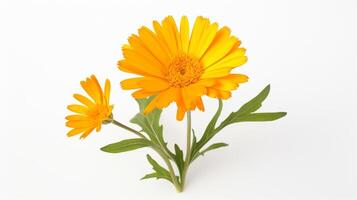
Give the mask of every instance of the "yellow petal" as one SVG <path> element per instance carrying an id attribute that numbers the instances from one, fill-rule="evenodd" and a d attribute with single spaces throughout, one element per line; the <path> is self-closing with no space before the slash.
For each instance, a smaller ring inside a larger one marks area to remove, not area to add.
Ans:
<path id="1" fill-rule="evenodd" d="M 189 49 L 189 54 L 196 58 L 198 58 L 197 56 L 198 52 L 197 50 L 199 47 L 200 40 L 202 36 L 201 36 L 204 31 L 204 30 L 208 24 L 209 23 L 207 19 L 206 19 L 201 16 L 200 16 L 198 17 L 197 17 L 195 22 L 193 28 L 190 40 Z"/>
<path id="2" fill-rule="evenodd" d="M 176 38 L 176 34 L 174 33 L 173 22 L 172 24 L 173 19 L 172 16 L 167 16 L 162 22 L 162 33 L 165 39 L 165 40 L 169 47 L 173 55 L 177 54 L 178 50 L 177 42 Z"/>
<path id="3" fill-rule="evenodd" d="M 245 53 L 245 49 L 243 48 L 238 48 L 233 52 L 227 55 L 223 58 L 210 66 L 206 67 L 206 71 L 210 71 L 215 70 L 221 68 L 225 68 L 229 67 L 234 68 L 242 65 L 246 63 L 247 59 L 248 58 L 244 55 Z"/>
<path id="4" fill-rule="evenodd" d="M 90 79 L 90 83 L 89 86 L 92 87 L 92 90 L 95 91 L 96 99 L 97 97 L 96 102 L 102 104 L 103 102 L 103 92 L 101 87 L 97 79 L 94 75 L 91 75 Z"/>
<path id="5" fill-rule="evenodd" d="M 132 95 L 134 98 L 139 99 L 145 98 L 151 96 L 155 95 L 158 93 L 156 92 L 149 92 L 143 89 L 142 89 L 135 91 Z"/>
<path id="6" fill-rule="evenodd" d="M 139 77 L 137 78 L 132 78 L 121 81 L 121 87 L 126 90 L 136 89 L 141 87 L 139 83 L 141 81 L 145 79 L 145 77 Z"/>
<path id="7" fill-rule="evenodd" d="M 164 90 L 168 88 L 169 87 L 169 83 L 165 80 L 156 78 L 145 78 L 139 82 L 140 87 L 141 87 L 147 91 L 150 92 L 156 92 Z"/>
<path id="8" fill-rule="evenodd" d="M 168 26 L 168 30 L 170 30 L 171 34 L 176 42 L 176 46 L 177 52 L 182 52 L 182 47 L 181 38 L 175 21 L 173 17 L 171 16 L 169 16 L 167 22 Z"/>
<path id="9" fill-rule="evenodd" d="M 111 85 L 109 80 L 107 79 L 106 79 L 104 92 L 104 96 L 106 101 L 106 104 L 109 105 L 110 99 L 110 95 Z"/>
<path id="10" fill-rule="evenodd" d="M 156 33 L 159 39 L 161 45 L 166 49 L 167 49 L 168 54 L 171 58 L 175 53 L 175 52 L 172 48 L 172 43 L 168 37 L 167 32 L 165 32 L 162 26 L 157 21 L 153 21 L 153 26 Z"/>
<path id="11" fill-rule="evenodd" d="M 93 128 L 89 128 L 91 129 L 87 129 L 81 136 L 80 139 L 84 139 L 95 129 Z"/>
<path id="12" fill-rule="evenodd" d="M 82 95 L 78 94 L 75 94 L 73 95 L 75 99 L 76 99 L 83 104 L 89 107 L 94 107 L 95 105 L 95 103 L 86 97 Z"/>
<path id="13" fill-rule="evenodd" d="M 172 53 L 168 43 L 165 38 L 164 34 L 163 33 L 163 29 L 159 22 L 155 21 L 153 21 L 153 25 L 156 35 L 158 39 L 158 43 L 164 50 L 165 48 L 165 51 L 170 58 L 173 56 L 173 53 Z"/>
<path id="14" fill-rule="evenodd" d="M 93 90 L 93 87 L 91 87 L 89 82 L 89 78 L 88 77 L 85 81 L 81 81 L 80 83 L 82 87 L 85 91 L 92 99 L 95 103 L 96 102 L 97 96 L 96 91 Z"/>
<path id="15" fill-rule="evenodd" d="M 127 79 L 121 82 L 121 85 L 123 89 L 133 89 L 142 88 L 149 92 L 161 91 L 169 87 L 169 85 L 167 81 L 163 79 L 159 78 L 151 77 L 138 77 L 140 78 L 135 78 Z"/>
<path id="16" fill-rule="evenodd" d="M 232 68 L 221 68 L 219 69 L 218 69 L 210 71 L 206 71 L 202 74 L 201 78 L 203 79 L 207 79 L 216 78 L 222 77 L 227 75 L 231 72 Z"/>
<path id="17" fill-rule="evenodd" d="M 218 28 L 218 24 L 217 23 L 213 23 L 208 26 L 203 34 L 201 39 L 200 42 L 199 47 L 197 50 L 197 58 L 201 58 L 211 44 L 213 40 L 217 33 Z"/>
<path id="18" fill-rule="evenodd" d="M 132 71 L 130 72 L 136 73 L 140 75 L 146 76 L 146 75 L 158 77 L 164 77 L 164 75 L 162 69 L 158 63 L 151 60 L 147 58 L 138 52 L 135 51 L 131 49 L 124 48 L 122 51 L 125 58 L 126 59 L 121 61 L 123 62 L 119 62 L 119 66 L 126 69 Z"/>
<path id="19" fill-rule="evenodd" d="M 86 129 L 87 128 L 83 128 L 77 129 L 79 128 L 73 128 L 75 129 L 71 129 L 67 134 L 68 137 L 71 137 L 79 134 L 85 131 Z"/>
<path id="20" fill-rule="evenodd" d="M 65 119 L 70 121 L 83 120 L 89 120 L 91 119 L 87 116 L 83 115 L 67 115 Z"/>
<path id="21" fill-rule="evenodd" d="M 226 27 L 222 27 L 217 33 L 215 37 L 210 46 L 202 57 L 201 60 L 204 66 L 207 67 L 211 65 L 226 55 L 234 46 L 238 40 L 238 39 L 234 37 L 230 37 L 230 29 Z"/>
<path id="22" fill-rule="evenodd" d="M 75 104 L 74 104 L 67 106 L 67 109 L 73 112 L 81 114 L 87 114 L 88 112 L 88 108 L 84 106 Z"/>
<path id="23" fill-rule="evenodd" d="M 181 18 L 180 29 L 180 34 L 182 47 L 182 51 L 185 53 L 189 52 L 188 51 L 189 43 L 189 24 L 188 20 L 186 16 L 184 16 Z"/>
<path id="24" fill-rule="evenodd" d="M 222 91 L 212 88 L 207 88 L 207 95 L 213 98 L 226 99 L 230 98 L 231 96 L 231 92 L 227 91 Z"/>
<path id="25" fill-rule="evenodd" d="M 165 64 L 169 62 L 169 56 L 166 49 L 160 45 L 156 35 L 151 30 L 146 27 L 143 27 L 139 29 L 139 37 L 135 35 L 132 35 L 129 39 L 130 46 L 134 49 L 137 49 L 137 51 L 142 52 L 147 57 L 152 57 L 149 59 L 155 60 L 160 63 L 161 67 L 165 65 Z"/>
<path id="26" fill-rule="evenodd" d="M 74 121 L 68 121 L 66 122 L 66 126 L 72 128 L 85 128 L 92 127 L 93 125 L 93 121 L 87 120 L 78 120 Z"/>

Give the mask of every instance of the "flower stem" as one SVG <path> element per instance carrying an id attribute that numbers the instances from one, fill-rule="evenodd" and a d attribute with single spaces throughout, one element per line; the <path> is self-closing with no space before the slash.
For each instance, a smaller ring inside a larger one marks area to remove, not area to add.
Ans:
<path id="1" fill-rule="evenodd" d="M 191 113 L 189 110 L 187 113 L 187 135 L 186 154 L 184 166 L 182 175 L 181 180 L 181 186 L 183 190 L 185 184 L 186 176 L 189 166 L 191 159 L 191 125 Z"/>
<path id="2" fill-rule="evenodd" d="M 177 191 L 178 192 L 182 192 L 182 188 L 176 176 L 172 165 L 170 161 L 167 157 L 162 151 L 163 150 L 158 149 L 155 147 L 152 148 L 159 154 L 166 164 L 168 168 L 172 182 L 174 185 Z"/>
<path id="3" fill-rule="evenodd" d="M 176 177 L 175 172 L 169 159 L 165 153 L 164 154 L 165 150 L 163 149 L 161 149 L 161 147 L 155 144 L 152 144 L 152 149 L 157 152 L 164 161 L 165 162 L 167 166 L 173 183 L 177 191 L 180 192 L 182 191 L 182 188 Z M 147 139 L 143 134 L 138 131 L 135 130 L 113 119 L 112 119 L 111 123 L 118 126 L 119 127 L 129 131 L 140 137 L 144 139 Z"/>
<path id="4" fill-rule="evenodd" d="M 113 119 L 112 122 L 114 124 L 133 133 L 142 138 L 147 139 L 143 134 L 138 131 L 135 130 L 117 121 Z"/>

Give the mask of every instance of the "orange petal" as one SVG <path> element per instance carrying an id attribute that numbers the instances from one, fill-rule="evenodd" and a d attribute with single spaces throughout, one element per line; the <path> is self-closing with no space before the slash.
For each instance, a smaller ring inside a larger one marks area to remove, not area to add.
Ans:
<path id="1" fill-rule="evenodd" d="M 138 90 L 133 93 L 132 94 L 133 97 L 137 99 L 140 99 L 155 95 L 158 93 L 156 92 L 149 92 L 143 89 L 139 89 L 141 90 Z"/>
<path id="2" fill-rule="evenodd" d="M 87 129 L 85 128 L 74 128 L 70 130 L 67 134 L 68 137 L 71 137 L 79 134 L 85 131 Z"/>
<path id="3" fill-rule="evenodd" d="M 91 107 L 95 106 L 95 103 L 86 97 L 82 95 L 78 94 L 74 94 L 74 96 L 73 94 L 74 98 L 83 104 L 89 107 Z"/>
<path id="4" fill-rule="evenodd" d="M 65 119 L 70 121 L 81 120 L 90 120 L 91 118 L 87 116 L 83 115 L 67 115 Z"/>
<path id="5" fill-rule="evenodd" d="M 87 114 L 88 112 L 88 108 L 84 106 L 75 104 L 74 104 L 67 106 L 67 109 L 73 112 L 81 114 Z"/>
<path id="6" fill-rule="evenodd" d="M 144 26 L 144 27 L 140 28 L 138 32 L 139 32 L 139 37 L 135 35 L 132 35 L 128 40 L 132 48 L 135 49 L 143 54 L 151 60 L 156 60 L 156 62 L 160 63 L 160 67 L 165 67 L 165 63 L 169 62 L 169 56 L 165 50 L 165 49 L 158 45 L 158 40 L 156 35 L 148 28 Z"/>
<path id="7" fill-rule="evenodd" d="M 155 61 L 151 60 L 144 56 L 140 53 L 135 51 L 135 50 L 127 48 L 123 48 L 123 50 L 122 51 L 125 59 L 119 62 L 119 67 L 121 67 L 120 69 L 124 68 L 129 71 L 140 75 L 147 76 L 164 77 L 164 75 L 161 66 L 160 68 L 160 64 Z"/>
<path id="8" fill-rule="evenodd" d="M 72 128 L 85 128 L 92 127 L 94 123 L 92 122 L 94 121 L 86 120 L 77 120 L 75 121 L 68 121 L 66 122 L 66 126 Z"/>
<path id="9" fill-rule="evenodd" d="M 207 96 L 209 96 L 213 98 L 226 99 L 227 99 L 231 97 L 231 92 L 227 91 L 223 91 L 212 88 L 207 88 Z"/>
<path id="10" fill-rule="evenodd" d="M 96 97 L 97 97 L 96 102 L 102 104 L 103 102 L 103 92 L 101 87 L 97 79 L 94 75 L 91 75 L 90 80 L 91 84 L 89 86 L 93 88 L 93 91 L 95 91 Z"/>
<path id="11" fill-rule="evenodd" d="M 110 95 L 111 85 L 109 79 L 106 79 L 104 92 L 104 96 L 103 96 L 106 102 L 106 105 L 109 105 L 110 99 Z"/>
<path id="12" fill-rule="evenodd" d="M 87 129 L 81 136 L 80 139 L 84 139 L 95 129 L 93 128 L 89 128 L 91 129 Z"/>
<path id="13" fill-rule="evenodd" d="M 200 97 L 199 96 L 196 100 L 196 104 L 199 110 L 204 111 L 205 110 L 204 105 L 202 101 L 202 98 Z"/>
<path id="14" fill-rule="evenodd" d="M 161 109 L 166 107 L 177 98 L 176 96 L 178 88 L 170 88 L 167 90 L 163 91 L 156 97 L 150 103 L 146 108 L 144 111 L 145 114 L 150 112 L 155 108 Z"/>
<path id="15" fill-rule="evenodd" d="M 138 77 L 136 78 L 132 78 L 121 81 L 121 83 L 120 83 L 122 88 L 126 90 L 136 89 L 142 87 L 139 84 L 139 82 L 145 79 L 145 77 Z"/>
<path id="16" fill-rule="evenodd" d="M 182 121 L 185 115 L 186 109 L 185 111 L 184 105 L 177 105 L 177 110 L 176 119 L 180 121 Z"/>
<path id="17" fill-rule="evenodd" d="M 169 83 L 165 80 L 156 78 L 145 78 L 139 82 L 140 87 L 141 87 L 147 91 L 150 92 L 156 92 L 164 90 L 168 88 L 169 87 Z"/>

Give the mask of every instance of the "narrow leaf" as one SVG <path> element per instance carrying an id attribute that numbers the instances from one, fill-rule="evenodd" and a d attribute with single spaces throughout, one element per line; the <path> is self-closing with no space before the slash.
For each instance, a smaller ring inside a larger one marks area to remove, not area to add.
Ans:
<path id="1" fill-rule="evenodd" d="M 270 91 L 270 85 L 268 85 L 255 97 L 241 107 L 237 112 L 238 115 L 243 115 L 249 113 L 255 112 L 257 110 L 261 107 L 262 103 L 266 98 L 268 95 Z"/>
<path id="2" fill-rule="evenodd" d="M 155 172 L 148 174 L 141 178 L 140 180 L 148 179 L 153 178 L 157 178 L 158 179 L 163 177 L 161 177 Z"/>
<path id="3" fill-rule="evenodd" d="M 229 145 L 225 143 L 216 143 L 214 144 L 213 144 L 208 147 L 198 154 L 197 153 L 193 159 L 194 161 L 198 156 L 202 155 L 203 156 L 206 152 L 216 149 L 227 146 Z"/>
<path id="4" fill-rule="evenodd" d="M 147 178 L 151 178 L 153 177 L 165 179 L 171 182 L 172 182 L 171 177 L 169 171 L 164 168 L 157 163 L 150 155 L 147 155 L 147 159 L 152 166 L 156 174 L 153 174 L 153 173 L 146 176 L 150 176 Z M 144 177 L 146 177 L 145 175 Z"/>
<path id="5" fill-rule="evenodd" d="M 175 151 L 174 160 L 178 168 L 180 175 L 182 175 L 183 170 L 184 166 L 184 162 L 183 153 L 182 151 L 177 144 L 174 145 Z"/>
<path id="6" fill-rule="evenodd" d="M 273 113 L 254 113 L 247 115 L 241 116 L 234 120 L 234 122 L 246 122 L 263 121 L 273 121 L 279 119 L 283 117 L 288 113 L 284 112 L 275 112 Z"/>
<path id="7" fill-rule="evenodd" d="M 191 159 L 193 159 L 193 158 L 208 141 L 213 137 L 215 128 L 216 128 L 216 124 L 218 119 L 221 114 L 223 106 L 223 103 L 221 99 L 219 99 L 218 109 L 207 126 L 202 136 L 198 142 L 196 144 L 196 138 L 194 135 L 194 142 L 192 148 L 192 152 Z"/>
<path id="8" fill-rule="evenodd" d="M 147 106 L 154 98 L 154 96 L 150 96 L 152 97 L 137 100 L 139 106 L 140 112 L 133 117 L 130 121 L 132 123 L 137 125 L 141 127 L 143 132 L 147 134 L 152 142 L 160 146 L 164 149 L 166 153 L 172 157 L 174 154 L 167 148 L 167 144 L 164 139 L 163 134 L 163 127 L 160 123 L 160 119 L 162 111 L 162 110 L 156 108 L 151 112 L 147 114 L 143 114 L 143 112 Z"/>
<path id="9" fill-rule="evenodd" d="M 221 99 L 219 99 L 219 103 L 218 108 L 215 114 L 212 118 L 209 124 L 208 124 L 206 129 L 204 133 L 204 136 L 211 132 L 212 132 L 212 131 L 215 127 L 218 119 L 222 111 L 223 105 L 223 103 Z"/>
<path id="10" fill-rule="evenodd" d="M 141 148 L 151 146 L 151 144 L 148 140 L 140 138 L 134 138 L 136 139 L 131 139 L 123 140 L 119 142 L 111 144 L 108 145 L 101 148 L 102 151 L 110 153 L 120 153 L 138 149 Z"/>
<path id="11" fill-rule="evenodd" d="M 204 153 L 208 152 L 209 151 L 223 147 L 228 146 L 228 144 L 224 143 L 217 143 L 213 144 L 208 147 L 199 154 L 204 155 Z"/>

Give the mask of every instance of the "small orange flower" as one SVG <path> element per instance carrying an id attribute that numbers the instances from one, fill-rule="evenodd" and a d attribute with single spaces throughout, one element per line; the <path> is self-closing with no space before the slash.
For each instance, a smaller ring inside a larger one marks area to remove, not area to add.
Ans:
<path id="1" fill-rule="evenodd" d="M 247 59 L 244 48 L 240 47 L 241 42 L 236 36 L 231 36 L 231 30 L 227 27 L 219 28 L 217 23 L 211 23 L 208 18 L 197 17 L 191 32 L 187 17 L 183 15 L 179 28 L 172 16 L 168 16 L 160 23 L 156 21 L 153 22 L 153 31 L 146 27 L 139 28 L 138 35 L 133 35 L 128 39 L 129 44 L 123 46 L 123 51 L 124 59 L 118 62 L 118 66 L 120 70 L 139 75 L 140 77 L 128 79 L 121 82 L 122 89 L 138 89 L 133 93 L 133 97 L 138 99 L 150 96 L 156 96 L 153 100 L 147 107 L 143 113 L 151 112 L 155 108 L 163 109 L 173 102 L 177 104 L 177 119 L 182 120 L 184 116 L 185 112 L 197 108 L 203 111 L 204 107 L 201 97 L 205 95 L 215 98 L 223 99 L 227 99 L 231 97 L 231 91 L 237 89 L 239 84 L 247 81 L 248 77 L 242 74 L 231 74 L 231 70 L 246 63 Z"/>
<path id="2" fill-rule="evenodd" d="M 69 115 L 65 118 L 67 119 L 66 126 L 72 128 L 67 134 L 70 137 L 75 135 L 82 134 L 80 138 L 83 139 L 89 135 L 95 128 L 98 133 L 101 129 L 103 121 L 111 119 L 111 115 L 113 107 L 114 106 L 109 104 L 110 92 L 110 81 L 107 79 L 105 83 L 104 92 L 102 89 L 96 77 L 93 75 L 84 81 L 80 82 L 83 89 L 84 89 L 91 99 L 79 94 L 73 94 L 74 98 L 79 101 L 83 105 L 75 104 L 69 105 L 67 108 L 71 111 L 77 113 L 73 115 Z"/>

